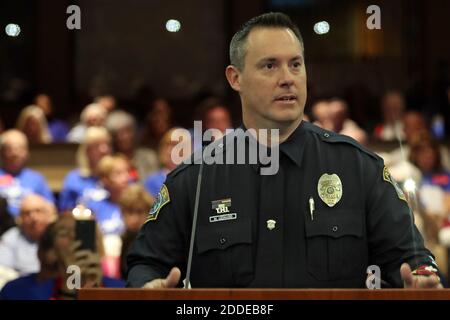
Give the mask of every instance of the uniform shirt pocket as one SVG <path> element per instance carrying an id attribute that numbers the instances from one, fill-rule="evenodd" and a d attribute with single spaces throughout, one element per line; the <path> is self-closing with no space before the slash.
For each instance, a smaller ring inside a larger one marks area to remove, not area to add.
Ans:
<path id="1" fill-rule="evenodd" d="M 210 275 L 211 278 L 222 279 L 218 285 L 233 287 L 243 287 L 248 285 L 253 279 L 254 270 L 253 265 L 252 242 L 252 228 L 250 219 L 238 219 L 240 220 L 217 222 L 198 226 L 197 233 L 197 253 L 198 265 L 203 269 L 215 270 Z"/>
<path id="2" fill-rule="evenodd" d="M 332 210 L 315 211 L 314 220 L 307 220 L 305 224 L 306 238 L 307 246 L 306 244 L 307 268 L 309 273 L 318 280 L 323 281 L 330 281 L 361 277 L 360 273 L 365 271 L 367 256 L 367 246 L 364 233 L 364 212 L 361 210 Z"/>

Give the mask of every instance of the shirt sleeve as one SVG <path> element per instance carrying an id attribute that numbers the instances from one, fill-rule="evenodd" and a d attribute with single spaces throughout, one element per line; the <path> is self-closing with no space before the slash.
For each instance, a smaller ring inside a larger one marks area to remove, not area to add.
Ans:
<path id="1" fill-rule="evenodd" d="M 189 245 L 189 241 L 191 222 L 191 206 L 187 192 L 188 188 L 183 186 L 178 178 L 176 182 L 169 176 L 164 184 L 167 188 L 169 199 L 167 203 L 164 195 L 159 194 L 146 222 L 141 229 L 127 257 L 128 271 L 127 286 L 132 287 L 141 287 L 147 282 L 157 278 L 165 278 L 173 266 L 181 269 L 182 279 L 184 278 Z"/>
<path id="2" fill-rule="evenodd" d="M 375 166 L 371 165 L 366 170 L 368 179 L 367 184 L 366 210 L 367 214 L 367 227 L 369 246 L 369 261 L 371 265 L 376 265 L 380 267 L 382 280 L 386 281 L 391 287 L 403 287 L 403 282 L 400 275 L 400 265 L 405 262 L 409 264 L 413 270 L 417 267 L 423 264 L 436 266 L 433 256 L 429 250 L 425 248 L 423 238 L 414 223 L 413 213 L 408 204 L 405 195 L 395 180 L 391 177 L 382 160 L 378 160 Z"/>

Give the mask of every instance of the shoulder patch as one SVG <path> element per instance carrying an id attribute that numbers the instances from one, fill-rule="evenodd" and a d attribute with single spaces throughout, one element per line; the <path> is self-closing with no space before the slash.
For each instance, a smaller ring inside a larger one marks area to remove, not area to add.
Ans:
<path id="1" fill-rule="evenodd" d="M 383 171 L 383 177 L 384 181 L 388 182 L 393 185 L 397 193 L 397 195 L 399 198 L 400 199 L 408 203 L 408 202 L 404 193 L 396 181 L 392 177 L 389 172 L 386 166 L 384 166 Z"/>
<path id="2" fill-rule="evenodd" d="M 145 222 L 145 223 L 156 220 L 160 211 L 163 206 L 170 202 L 170 198 L 168 190 L 165 184 L 163 184 L 157 196 L 157 198 L 151 209 L 149 213 L 149 216 Z"/>

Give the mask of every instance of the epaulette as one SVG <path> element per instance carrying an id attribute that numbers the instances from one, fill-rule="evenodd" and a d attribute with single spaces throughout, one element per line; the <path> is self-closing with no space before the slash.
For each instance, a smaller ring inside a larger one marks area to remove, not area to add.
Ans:
<path id="1" fill-rule="evenodd" d="M 318 135 L 321 140 L 328 143 L 344 143 L 349 144 L 353 146 L 377 160 L 382 160 L 379 156 L 370 150 L 364 147 L 351 137 L 339 134 L 319 127 L 310 123 L 305 122 L 305 128 L 308 130 L 313 132 Z"/>

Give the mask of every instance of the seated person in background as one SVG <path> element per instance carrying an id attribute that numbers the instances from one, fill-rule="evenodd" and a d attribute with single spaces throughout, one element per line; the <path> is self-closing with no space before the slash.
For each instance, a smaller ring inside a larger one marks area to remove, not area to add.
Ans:
<path id="1" fill-rule="evenodd" d="M 54 111 L 52 101 L 49 95 L 41 93 L 43 94 L 38 94 L 35 98 L 35 104 L 43 111 L 48 123 L 48 128 L 53 142 L 64 142 L 69 131 L 69 127 L 67 123 L 61 120 L 54 117 L 53 112 Z"/>
<path id="2" fill-rule="evenodd" d="M 7 206 L 7 201 L 4 197 L 0 197 L 0 236 L 9 229 L 14 226 L 15 226 L 15 222 L 12 216 L 9 214 Z"/>
<path id="3" fill-rule="evenodd" d="M 119 200 L 119 204 L 125 224 L 125 232 L 122 236 L 122 245 L 120 261 L 121 261 L 120 265 L 121 277 L 125 279 L 127 270 L 126 257 L 130 248 L 136 237 L 142 225 L 143 225 L 147 218 L 154 201 L 153 197 L 148 193 L 142 185 L 138 184 L 129 185 L 124 191 Z"/>
<path id="4" fill-rule="evenodd" d="M 164 134 L 172 127 L 172 111 L 168 101 L 162 98 L 154 99 L 151 110 L 147 113 L 142 131 L 140 144 L 143 146 L 146 146 L 153 149 L 157 149 L 159 142 Z"/>
<path id="5" fill-rule="evenodd" d="M 156 152 L 153 149 L 137 147 L 137 131 L 135 119 L 131 114 L 121 110 L 110 112 L 106 122 L 106 126 L 112 137 L 114 152 L 123 154 L 127 157 L 130 163 L 130 176 L 133 181 L 143 181 L 144 178 L 159 168 L 159 163 Z"/>
<path id="6" fill-rule="evenodd" d="M 22 200 L 20 212 L 20 216 L 18 220 L 18 226 L 11 228 L 3 234 L 0 240 L 0 266 L 3 267 L 3 272 L 6 269 L 14 270 L 20 276 L 38 271 L 40 267 L 37 252 L 38 242 L 47 226 L 56 219 L 57 214 L 54 205 L 41 196 L 34 194 L 29 194 Z M 0 274 L 0 288 L 4 283 L 2 275 Z"/>
<path id="7" fill-rule="evenodd" d="M 311 110 L 312 116 L 314 121 L 313 123 L 318 126 L 331 131 L 334 129 L 334 124 L 332 120 L 331 113 L 328 101 L 324 99 L 320 99 L 313 103 Z"/>
<path id="8" fill-rule="evenodd" d="M 102 271 L 101 264 L 102 245 L 100 239 L 101 237 L 97 236 L 97 249 L 95 253 L 90 250 L 83 250 L 79 249 L 81 242 L 75 240 L 75 219 L 71 216 L 61 216 L 57 221 L 49 225 L 45 231 L 39 243 L 38 254 L 41 266 L 40 271 L 14 280 L 6 284 L 0 293 L 0 300 L 38 300 L 61 299 L 75 299 L 76 289 L 71 289 L 67 287 L 68 278 L 74 273 L 67 273 L 67 268 L 71 265 L 75 265 L 79 267 L 81 272 L 81 288 L 85 288 L 97 286 L 104 287 L 124 287 L 125 283 L 123 281 L 109 278 L 104 276 Z"/>
<path id="9" fill-rule="evenodd" d="M 158 153 L 160 162 L 162 168 L 147 177 L 144 182 L 144 185 L 147 191 L 154 197 L 156 197 L 160 190 L 160 189 L 164 182 L 168 173 L 175 169 L 178 164 L 173 161 L 172 153 L 175 146 L 180 142 L 187 143 L 191 144 L 191 138 L 189 133 L 187 130 L 180 128 L 172 128 L 164 134 L 160 142 Z M 179 140 L 172 141 L 172 134 L 176 134 Z M 185 155 L 176 155 L 184 158 L 190 156 L 190 154 Z"/>
<path id="10" fill-rule="evenodd" d="M 385 164 L 396 181 L 403 181 L 411 177 L 416 183 L 420 183 L 421 174 L 419 170 L 409 162 L 411 146 L 424 135 L 429 135 L 430 131 L 426 120 L 423 114 L 417 111 L 409 111 L 404 114 L 403 121 L 403 129 L 406 143 L 389 153 L 379 153 L 385 162 Z M 450 170 L 450 154 L 448 148 L 442 145 L 440 147 L 441 162 L 444 169 Z"/>
<path id="11" fill-rule="evenodd" d="M 35 105 L 30 105 L 22 110 L 19 116 L 16 124 L 16 128 L 21 131 L 25 134 L 30 144 L 47 144 L 52 142 L 52 138 L 50 134 L 46 118 L 42 109 Z"/>
<path id="12" fill-rule="evenodd" d="M 86 202 L 86 207 L 92 210 L 98 223 L 103 235 L 103 241 L 105 249 L 105 261 L 104 270 L 107 275 L 115 277 L 120 277 L 120 265 L 121 235 L 124 231 L 124 224 L 121 211 L 119 205 L 119 200 L 129 183 L 129 163 L 125 156 L 119 155 L 113 156 L 106 156 L 102 158 L 97 167 L 97 174 L 103 186 L 108 193 L 109 196 L 99 201 L 91 199 Z"/>
<path id="13" fill-rule="evenodd" d="M 361 144 L 367 144 L 367 135 L 365 131 L 357 125 L 357 123 L 349 118 L 349 114 L 347 102 L 342 99 L 338 98 L 334 98 L 329 101 L 329 105 L 331 113 L 331 118 L 333 125 L 333 131 L 337 133 L 351 137 Z"/>
<path id="14" fill-rule="evenodd" d="M 210 141 L 203 141 L 202 137 L 195 137 L 196 132 L 192 128 L 190 131 L 193 138 L 193 143 L 194 151 L 196 151 L 212 142 L 213 141 L 220 138 L 226 134 L 226 130 L 233 128 L 230 111 L 219 99 L 214 97 L 211 97 L 204 100 L 197 108 L 196 113 L 197 113 L 196 118 L 197 120 L 201 120 L 203 133 L 207 130 L 213 129 L 218 130 L 213 133 L 213 139 Z"/>
<path id="15" fill-rule="evenodd" d="M 84 138 L 77 151 L 77 158 L 78 168 L 68 173 L 64 180 L 63 186 L 59 196 L 59 207 L 60 211 L 65 211 L 73 209 L 78 204 L 83 204 L 91 198 L 97 200 L 101 200 L 108 195 L 100 184 L 95 172 L 99 161 L 105 156 L 111 154 L 111 139 L 109 134 L 105 128 L 101 127 L 89 127 Z"/>
<path id="16" fill-rule="evenodd" d="M 24 167 L 28 158 L 28 142 L 26 136 L 18 130 L 12 129 L 4 132 L 0 137 L 0 156 L 1 160 L 0 177 L 0 195 L 8 200 L 8 210 L 11 215 L 15 217 L 19 214 L 20 203 L 23 197 L 29 193 L 35 193 L 41 195 L 51 202 L 54 203 L 54 197 L 43 175 L 31 169 Z"/>
<path id="17" fill-rule="evenodd" d="M 67 137 L 67 141 L 76 143 L 80 143 L 84 138 L 86 131 L 89 127 L 100 127 L 104 126 L 107 117 L 107 113 L 104 107 L 96 103 L 93 103 L 86 106 L 81 113 L 80 118 L 80 123 L 76 124 L 69 132 Z"/>
<path id="18" fill-rule="evenodd" d="M 102 106 L 105 110 L 108 113 L 112 112 L 116 107 L 117 104 L 116 101 L 115 97 L 111 95 L 101 95 L 94 98 L 94 103 L 96 103 Z"/>
<path id="19" fill-rule="evenodd" d="M 403 94 L 399 91 L 389 91 L 384 94 L 381 103 L 381 109 L 383 118 L 383 122 L 376 125 L 373 134 L 374 138 L 384 141 L 404 140 L 405 136 L 403 129 L 403 123 L 402 119 L 405 108 L 405 104 Z"/>

